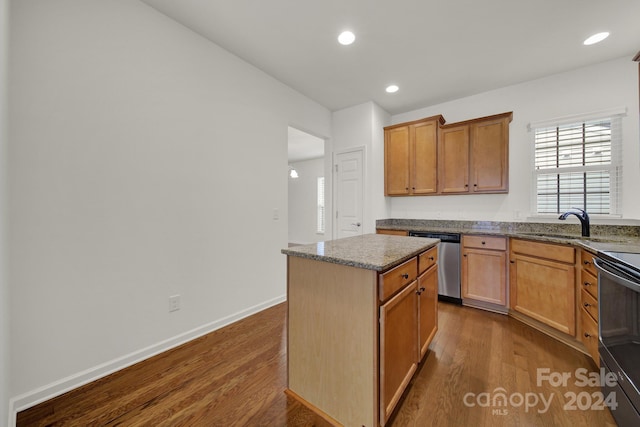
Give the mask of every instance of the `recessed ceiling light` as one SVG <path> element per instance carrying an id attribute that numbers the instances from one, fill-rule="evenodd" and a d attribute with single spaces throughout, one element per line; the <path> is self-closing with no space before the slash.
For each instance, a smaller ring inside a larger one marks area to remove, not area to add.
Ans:
<path id="1" fill-rule="evenodd" d="M 390 85 L 385 89 L 387 93 L 394 93 L 398 91 L 399 89 L 400 88 L 396 85 Z"/>
<path id="2" fill-rule="evenodd" d="M 338 36 L 338 40 L 340 44 L 344 45 L 348 45 L 352 44 L 355 40 L 355 36 L 353 32 L 349 31 L 344 31 Z"/>
<path id="3" fill-rule="evenodd" d="M 583 43 L 585 45 L 592 45 L 597 43 L 605 39 L 609 36 L 609 32 L 602 32 L 593 35 L 586 39 Z"/>

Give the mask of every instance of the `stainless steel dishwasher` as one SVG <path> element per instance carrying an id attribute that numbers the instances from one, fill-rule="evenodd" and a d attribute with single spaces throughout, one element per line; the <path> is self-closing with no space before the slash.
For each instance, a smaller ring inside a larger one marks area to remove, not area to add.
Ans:
<path id="1" fill-rule="evenodd" d="M 454 233 L 422 232 L 414 232 L 410 231 L 408 235 L 416 237 L 431 238 L 440 239 L 438 250 L 438 298 L 440 301 L 451 302 L 457 304 L 462 304 L 461 293 L 460 270 L 460 234 Z"/>

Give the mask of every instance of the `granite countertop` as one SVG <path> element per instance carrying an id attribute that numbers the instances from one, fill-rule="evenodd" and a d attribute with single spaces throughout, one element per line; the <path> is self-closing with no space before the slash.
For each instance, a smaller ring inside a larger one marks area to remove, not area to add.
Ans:
<path id="1" fill-rule="evenodd" d="M 640 227 L 628 225 L 607 225 L 591 224 L 591 237 L 582 237 L 579 224 L 566 223 L 562 222 L 553 223 L 511 222 L 432 220 L 396 219 L 386 219 L 376 221 L 376 228 L 381 229 L 438 232 L 445 232 L 465 234 L 499 235 L 562 244 L 568 244 L 581 247 L 593 252 L 610 251 L 640 253 Z"/>
<path id="2" fill-rule="evenodd" d="M 351 237 L 305 245 L 290 247 L 281 251 L 284 255 L 300 257 L 376 271 L 385 271 L 411 258 L 436 245 L 439 241 L 438 239 L 372 234 Z"/>

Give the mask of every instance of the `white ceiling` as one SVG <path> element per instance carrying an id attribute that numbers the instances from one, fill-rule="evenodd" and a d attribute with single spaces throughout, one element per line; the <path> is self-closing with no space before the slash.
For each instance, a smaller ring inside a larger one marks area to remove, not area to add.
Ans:
<path id="1" fill-rule="evenodd" d="M 333 111 L 372 100 L 391 114 L 395 114 L 620 57 L 632 58 L 640 49 L 640 0 L 332 0 L 314 1 L 292 0 L 141 0 Z M 351 46 L 340 46 L 336 40 L 338 33 L 347 28 L 355 32 L 357 41 Z M 609 31 L 612 35 L 599 45 L 583 46 L 582 40 L 599 31 Z M 401 90 L 393 95 L 385 93 L 384 88 L 391 83 L 399 85 Z"/>

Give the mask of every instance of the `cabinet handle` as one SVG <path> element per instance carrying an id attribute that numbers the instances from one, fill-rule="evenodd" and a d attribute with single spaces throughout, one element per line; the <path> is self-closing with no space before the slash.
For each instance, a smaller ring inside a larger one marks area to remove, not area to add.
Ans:
<path id="1" fill-rule="evenodd" d="M 586 260 L 583 261 L 584 265 L 590 265 L 591 263 L 590 261 Z"/>
<path id="2" fill-rule="evenodd" d="M 405 273 L 401 275 L 402 278 L 407 279 L 409 278 L 409 275 L 406 273 Z"/>
<path id="3" fill-rule="evenodd" d="M 510 259 L 510 263 L 513 264 L 516 262 L 512 260 L 511 261 Z"/>
<path id="4" fill-rule="evenodd" d="M 474 187 L 477 187 L 477 184 L 474 184 Z"/>
<path id="5" fill-rule="evenodd" d="M 464 255 L 463 253 L 463 257 L 467 257 L 467 256 L 466 252 Z"/>
<path id="6" fill-rule="evenodd" d="M 591 307 L 592 305 L 588 303 L 584 303 L 584 305 L 583 303 L 584 307 Z"/>
<path id="7" fill-rule="evenodd" d="M 484 241 L 482 241 L 481 244 L 484 245 L 487 243 Z"/>
<path id="8" fill-rule="evenodd" d="M 426 289 L 423 287 L 421 287 L 420 290 L 420 292 L 424 292 Z"/>
<path id="9" fill-rule="evenodd" d="M 586 338 L 591 338 L 592 336 L 592 335 L 586 332 L 584 334 L 585 339 Z"/>
<path id="10" fill-rule="evenodd" d="M 583 284 L 585 285 L 583 286 L 592 286 L 591 283 L 585 281 Z"/>
<path id="11" fill-rule="evenodd" d="M 467 184 L 464 185 L 466 189 L 467 188 L 470 186 Z"/>
<path id="12" fill-rule="evenodd" d="M 435 258 L 432 256 L 430 257 L 429 258 L 430 261 L 434 261 Z"/>

